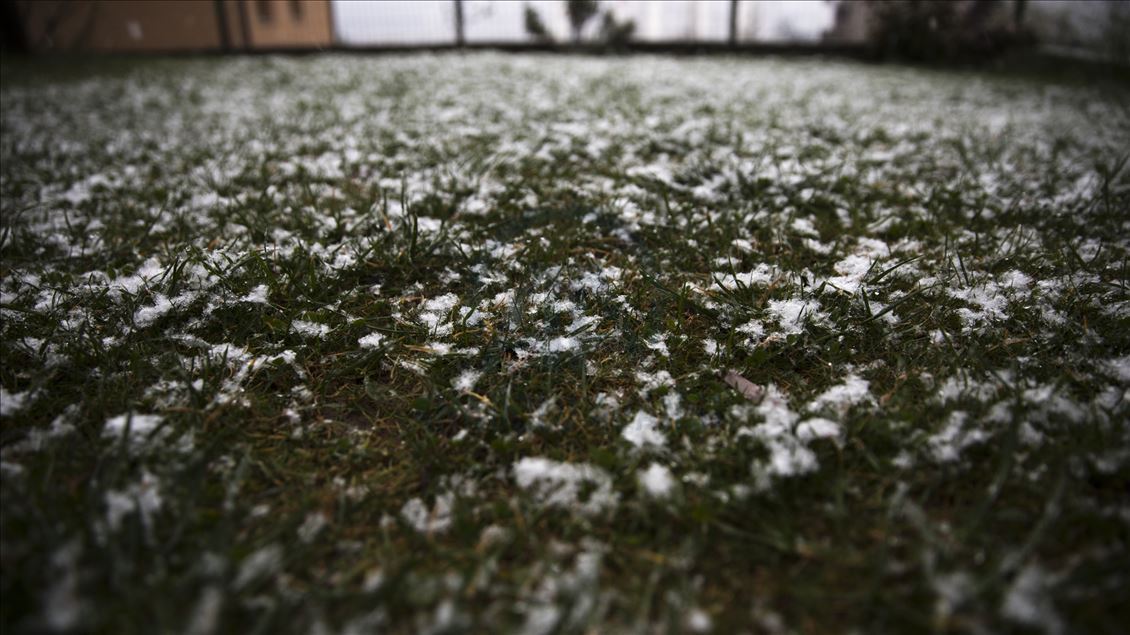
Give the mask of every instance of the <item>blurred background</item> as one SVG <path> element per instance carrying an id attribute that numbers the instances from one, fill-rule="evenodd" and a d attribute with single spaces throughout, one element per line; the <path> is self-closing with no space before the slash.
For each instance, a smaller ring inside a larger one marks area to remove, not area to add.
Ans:
<path id="1" fill-rule="evenodd" d="M 469 47 L 608 50 L 717 49 L 850 49 L 873 57 L 932 62 L 959 62 L 989 59 L 1017 48 L 1035 49 L 1060 55 L 1125 63 L 1130 57 L 1126 42 L 1130 27 L 1130 2 L 1113 0 L 657 0 L 1 0 L 4 51 L 20 53 L 147 53 L 288 51 L 334 49 L 383 49 Z"/>

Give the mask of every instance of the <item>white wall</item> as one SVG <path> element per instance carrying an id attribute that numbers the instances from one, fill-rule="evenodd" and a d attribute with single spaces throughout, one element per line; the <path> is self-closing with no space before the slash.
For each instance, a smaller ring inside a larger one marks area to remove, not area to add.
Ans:
<path id="1" fill-rule="evenodd" d="M 450 0 L 334 0 L 333 11 L 338 42 L 347 45 L 439 44 L 455 42 L 454 3 Z M 619 20 L 632 20 L 636 23 L 635 38 L 642 41 L 688 41 L 724 42 L 728 39 L 730 0 L 601 0 L 601 10 L 611 10 Z M 744 41 L 816 41 L 833 22 L 834 4 L 820 0 L 742 0 L 739 4 L 739 37 Z M 539 13 L 543 22 L 558 41 L 569 41 L 570 29 L 564 1 L 557 0 L 464 0 L 464 33 L 468 42 L 529 42 L 524 25 L 525 6 L 529 5 Z M 599 16 L 588 23 L 585 34 L 591 36 L 599 29 Z"/>
<path id="2" fill-rule="evenodd" d="M 335 33 L 338 42 L 347 45 L 444 44 L 454 42 L 455 24 L 454 4 L 449 0 L 393 0 L 345 1 L 335 0 L 332 7 Z"/>

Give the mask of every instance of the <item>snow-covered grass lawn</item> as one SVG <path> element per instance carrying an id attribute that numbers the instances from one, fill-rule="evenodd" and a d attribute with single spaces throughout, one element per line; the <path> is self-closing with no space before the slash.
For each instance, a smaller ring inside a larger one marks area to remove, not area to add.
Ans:
<path id="1" fill-rule="evenodd" d="M 1 450 L 3 632 L 75 631 L 108 633 L 637 632 L 1115 632 L 1126 626 L 1130 568 L 1130 93 L 1104 87 L 816 61 L 474 55 L 211 59 L 117 63 L 103 73 L 58 75 L 6 61 L 2 98 Z"/>

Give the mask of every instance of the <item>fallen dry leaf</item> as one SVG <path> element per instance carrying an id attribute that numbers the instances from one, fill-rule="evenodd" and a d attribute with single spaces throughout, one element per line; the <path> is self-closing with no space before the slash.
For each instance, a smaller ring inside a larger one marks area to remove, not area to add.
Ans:
<path id="1" fill-rule="evenodd" d="M 742 396 L 755 403 L 760 401 L 764 393 L 764 388 L 751 382 L 733 370 L 728 370 L 724 378 L 724 381 L 739 392 Z"/>

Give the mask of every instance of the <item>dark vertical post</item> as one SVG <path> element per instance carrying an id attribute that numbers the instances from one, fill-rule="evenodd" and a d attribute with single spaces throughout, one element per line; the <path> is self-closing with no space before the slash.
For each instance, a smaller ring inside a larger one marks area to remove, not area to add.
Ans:
<path id="1" fill-rule="evenodd" d="M 464 26 L 463 5 L 462 0 L 454 0 L 455 17 L 456 45 L 459 47 L 463 47 L 465 43 L 464 34 Z"/>
<path id="2" fill-rule="evenodd" d="M 0 0 L 0 28 L 2 48 L 17 53 L 26 53 L 30 51 L 29 40 L 26 33 L 24 21 L 14 0 Z"/>
<path id="3" fill-rule="evenodd" d="M 240 18 L 243 50 L 247 51 L 252 48 L 251 44 L 250 27 L 248 22 L 248 18 L 246 5 L 249 0 L 236 0 Z"/>
<path id="4" fill-rule="evenodd" d="M 731 0 L 730 4 L 729 27 L 729 44 L 731 47 L 735 47 L 737 43 L 737 20 L 739 7 L 738 0 Z"/>
<path id="5" fill-rule="evenodd" d="M 228 29 L 227 18 L 223 0 L 214 0 L 214 4 L 220 41 L 221 50 L 225 53 L 231 51 L 231 43 Z"/>

